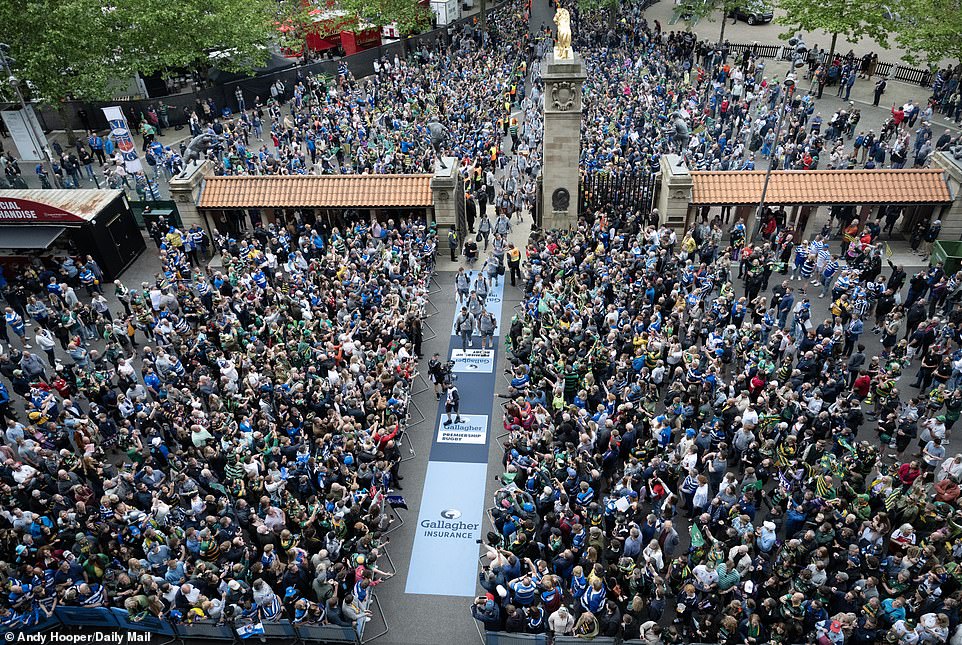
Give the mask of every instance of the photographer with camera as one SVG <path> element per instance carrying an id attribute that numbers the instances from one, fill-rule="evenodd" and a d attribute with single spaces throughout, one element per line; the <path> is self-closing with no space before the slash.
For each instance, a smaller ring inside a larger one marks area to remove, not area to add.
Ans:
<path id="1" fill-rule="evenodd" d="M 434 388 L 436 399 L 440 400 L 443 388 L 445 377 L 445 370 L 444 366 L 440 360 L 440 354 L 435 352 L 430 360 L 428 364 L 428 372 L 429 378 Z"/>

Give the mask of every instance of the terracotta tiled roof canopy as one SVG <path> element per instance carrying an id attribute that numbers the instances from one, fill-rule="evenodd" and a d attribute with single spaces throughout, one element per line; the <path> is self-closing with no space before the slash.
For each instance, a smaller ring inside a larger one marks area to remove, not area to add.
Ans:
<path id="1" fill-rule="evenodd" d="M 206 178 L 198 202 L 198 208 L 230 209 L 269 208 L 409 207 L 432 206 L 431 175 L 379 175 L 334 175 L 316 176 L 306 175 L 284 176 L 215 176 Z"/>
<path id="2" fill-rule="evenodd" d="M 877 170 L 772 171 L 765 202 L 774 205 L 819 204 L 945 203 L 953 201 L 940 169 Z M 692 203 L 701 205 L 758 204 L 761 197 L 766 171 L 691 171 L 693 183 Z"/>

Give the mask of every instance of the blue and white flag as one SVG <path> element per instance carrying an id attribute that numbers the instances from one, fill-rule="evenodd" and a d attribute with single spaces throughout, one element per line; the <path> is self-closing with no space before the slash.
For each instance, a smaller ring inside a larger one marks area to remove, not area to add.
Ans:
<path id="1" fill-rule="evenodd" d="M 142 167 L 134 140 L 126 119 L 121 108 L 117 106 L 101 108 L 108 121 L 110 131 L 108 136 L 123 156 L 125 169 L 130 173 L 142 171 Z"/>
<path id="2" fill-rule="evenodd" d="M 257 622 L 237 627 L 236 632 L 241 639 L 246 639 L 256 635 L 261 635 L 265 633 L 264 627 L 262 622 Z"/>

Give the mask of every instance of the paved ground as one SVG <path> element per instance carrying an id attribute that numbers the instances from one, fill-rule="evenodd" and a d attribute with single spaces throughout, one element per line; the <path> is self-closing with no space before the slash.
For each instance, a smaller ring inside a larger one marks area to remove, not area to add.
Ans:
<path id="1" fill-rule="evenodd" d="M 887 48 L 871 37 L 850 40 L 841 34 L 838 38 L 835 49 L 843 54 L 847 53 L 850 49 L 858 56 L 875 51 L 882 62 L 901 63 L 916 67 L 903 60 L 905 50 L 897 44 L 894 34 L 888 38 Z M 757 42 L 763 44 L 781 42 L 780 34 L 789 32 L 790 26 L 774 22 L 768 24 L 751 26 L 741 21 L 733 25 L 730 18 L 725 28 L 725 38 L 734 43 L 748 43 Z M 675 9 L 675 3 L 671 0 L 661 0 L 645 11 L 650 20 L 658 19 L 665 28 L 684 29 L 684 23 L 679 22 L 674 27 L 668 26 Z M 717 39 L 721 29 L 720 13 L 700 21 L 692 29 L 702 37 Z M 808 46 L 828 49 L 831 43 L 831 35 L 824 32 L 801 31 L 795 33 L 800 33 Z M 784 16 L 785 12 L 776 7 L 774 12 L 776 20 Z M 777 0 L 773 0 L 770 4 L 777 4 Z M 955 63 L 947 60 L 944 64 Z"/>
<path id="2" fill-rule="evenodd" d="M 376 596 L 386 613 L 386 624 L 378 614 L 367 628 L 368 639 L 388 630 L 377 642 L 391 644 L 469 642 L 478 637 L 477 627 L 470 614 L 469 600 L 464 598 L 410 595 L 404 593 L 408 564 L 433 429 L 429 421 L 410 428 L 409 433 L 416 456 L 402 465 L 401 474 L 405 477 L 403 492 L 410 509 L 400 512 L 404 522 L 391 532 L 391 543 L 388 550 L 398 574 L 378 587 Z M 453 274 L 459 264 L 450 262 L 445 252 L 439 257 L 437 291 L 430 299 L 439 311 L 427 321 L 426 336 L 430 338 L 432 328 L 438 335 L 424 343 L 424 355 L 447 351 L 451 321 L 454 315 Z M 725 29 L 731 42 L 776 42 L 780 26 L 750 27 L 740 23 Z M 159 268 L 154 245 L 148 239 L 148 250 L 123 276 L 124 282 L 131 286 L 152 278 Z M 851 96 L 863 109 L 863 121 L 866 129 L 879 127 L 886 117 L 886 110 L 871 108 L 871 85 L 860 80 Z M 496 487 L 494 478 L 501 473 L 501 453 L 499 443 L 492 441 L 490 447 L 487 485 L 484 499 L 490 500 Z M 886 99 L 903 102 L 909 98 L 926 98 L 926 92 L 920 88 L 892 82 Z M 522 291 L 507 286 L 505 293 L 505 306 L 500 326 L 507 329 Z M 433 420 L 437 402 L 428 388 L 413 399 L 422 414 Z M 904 245 L 895 244 L 894 260 L 905 265 L 908 271 L 923 264 L 921 259 L 908 253 Z M 532 24 L 550 23 L 551 16 L 545 0 L 534 0 Z M 649 18 L 659 18 L 666 26 L 671 12 L 671 3 L 663 1 L 648 10 Z M 516 244 L 523 244 L 527 238 L 530 220 L 516 224 L 510 238 Z M 827 91 L 819 106 L 824 115 L 829 113 L 843 104 Z M 491 428 L 499 428 L 501 417 L 499 399 L 491 402 Z M 813 319 L 818 320 L 827 315 L 828 301 L 815 299 Z M 166 144 L 176 144 L 187 131 L 168 130 L 162 140 Z M 506 362 L 502 351 L 494 376 L 499 379 L 495 391 L 503 388 L 502 375 Z M 868 333 L 864 336 L 870 356 L 879 350 L 878 337 Z M 696 29 L 704 38 L 713 32 L 719 25 L 705 22 Z M 23 169 L 31 186 L 36 184 L 31 167 Z M 959 442 L 953 438 L 949 447 L 950 452 L 959 450 Z M 827 43 L 827 39 L 809 38 L 810 45 Z M 773 63 L 772 73 L 784 74 L 784 69 Z M 914 375 L 911 370 L 901 385 L 908 390 L 906 380 Z M 13 146 L 9 140 L 2 140 L 4 147 Z M 847 52 L 847 45 L 840 44 L 839 48 Z M 883 55 L 882 60 L 894 60 Z M 804 286 L 797 280 L 795 286 Z M 779 283 L 773 278 L 772 286 Z"/>

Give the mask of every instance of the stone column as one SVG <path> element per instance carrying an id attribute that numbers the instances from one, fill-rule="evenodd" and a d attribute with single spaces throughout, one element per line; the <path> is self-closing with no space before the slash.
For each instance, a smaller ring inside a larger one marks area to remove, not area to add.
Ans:
<path id="1" fill-rule="evenodd" d="M 661 184 L 657 204 L 660 222 L 680 233 L 690 224 L 688 220 L 689 208 L 693 194 L 693 182 L 692 177 L 684 161 L 679 155 L 669 154 L 661 157 L 660 166 Z"/>
<path id="2" fill-rule="evenodd" d="M 962 161 L 954 159 L 951 155 L 941 151 L 936 151 L 932 157 L 933 168 L 941 168 L 953 200 L 949 205 L 944 207 L 940 210 L 936 208 L 934 217 L 939 217 L 942 222 L 940 238 L 947 240 L 957 240 L 962 239 Z"/>
<path id="3" fill-rule="evenodd" d="M 456 190 L 456 183 L 459 178 L 457 170 L 457 159 L 453 157 L 443 157 L 445 168 L 436 163 L 433 176 L 430 183 L 432 191 L 434 214 L 434 220 L 439 228 L 453 228 L 457 227 Z"/>
<path id="4" fill-rule="evenodd" d="M 576 52 L 570 59 L 557 59 L 549 51 L 545 72 L 542 77 L 545 85 L 542 184 L 542 226 L 547 229 L 565 229 L 577 222 L 580 179 L 579 166 L 581 141 L 580 136 L 582 109 L 582 85 L 586 75 L 583 60 Z"/>
<path id="5" fill-rule="evenodd" d="M 203 179 L 214 174 L 213 165 L 209 160 L 205 160 L 201 165 L 195 166 L 187 177 L 181 178 L 179 174 L 172 178 L 169 183 L 169 189 L 171 198 L 176 204 L 183 225 L 185 229 L 197 224 L 208 231 L 208 235 L 213 235 L 205 219 L 197 210 L 197 203 L 200 193 Z"/>

